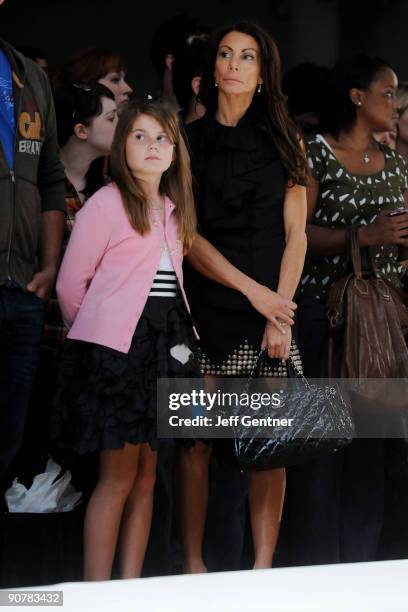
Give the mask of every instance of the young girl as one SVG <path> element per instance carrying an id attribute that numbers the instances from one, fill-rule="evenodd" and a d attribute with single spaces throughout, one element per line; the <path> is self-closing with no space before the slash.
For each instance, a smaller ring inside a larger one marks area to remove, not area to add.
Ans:
<path id="1" fill-rule="evenodd" d="M 189 158 L 175 113 L 158 103 L 146 103 L 141 105 L 130 104 L 120 117 L 111 152 L 114 183 L 101 189 L 89 200 L 78 214 L 57 281 L 57 291 L 65 321 L 70 328 L 62 359 L 53 416 L 53 435 L 61 446 L 83 453 L 98 451 L 100 458 L 99 479 L 87 508 L 84 530 L 85 580 L 109 580 L 118 539 L 121 578 L 140 577 L 150 529 L 156 466 L 156 378 L 199 375 L 193 352 L 195 341 L 182 281 L 182 258 L 193 242 L 196 222 L 192 194 Z"/>

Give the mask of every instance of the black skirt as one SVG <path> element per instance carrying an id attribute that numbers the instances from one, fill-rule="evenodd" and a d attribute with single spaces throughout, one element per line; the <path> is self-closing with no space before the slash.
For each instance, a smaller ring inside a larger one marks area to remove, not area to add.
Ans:
<path id="1" fill-rule="evenodd" d="M 192 321 L 181 298 L 149 297 L 135 331 L 128 354 L 96 344 L 68 339 L 63 350 L 57 380 L 56 394 L 53 403 L 51 422 L 51 439 L 59 447 L 76 451 L 80 454 L 123 447 L 125 443 L 149 443 L 152 449 L 157 449 L 157 378 L 185 377 L 192 378 L 200 376 L 195 339 L 192 328 Z M 182 361 L 178 357 L 177 350 L 170 350 L 177 345 L 184 345 Z"/>

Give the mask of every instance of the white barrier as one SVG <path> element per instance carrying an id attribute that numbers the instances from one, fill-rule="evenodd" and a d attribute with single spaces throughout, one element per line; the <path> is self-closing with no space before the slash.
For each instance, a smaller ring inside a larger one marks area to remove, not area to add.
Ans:
<path id="1" fill-rule="evenodd" d="M 408 612 L 408 560 L 369 563 L 317 566 L 251 571 L 228 572 L 196 575 L 187 575 L 94 583 L 67 583 L 40 588 L 34 590 L 63 590 L 63 612 L 79 612 L 93 610 L 100 612 L 213 612 L 382 612 Z M 41 606 L 36 609 L 51 609 Z M 6 605 L 5 609 L 16 609 Z"/>

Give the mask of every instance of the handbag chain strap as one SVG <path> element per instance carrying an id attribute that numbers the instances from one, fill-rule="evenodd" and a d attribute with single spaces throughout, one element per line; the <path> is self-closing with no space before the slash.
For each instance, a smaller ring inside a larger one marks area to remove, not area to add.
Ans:
<path id="1" fill-rule="evenodd" d="M 253 364 L 249 375 L 248 380 L 245 386 L 244 392 L 247 392 L 251 381 L 254 377 L 257 368 L 262 358 L 267 352 L 267 348 L 262 348 L 259 352 L 255 359 Z M 291 355 L 289 355 L 288 361 L 292 367 L 297 377 L 301 379 L 306 388 L 310 390 L 310 386 L 308 381 L 293 359 Z"/>

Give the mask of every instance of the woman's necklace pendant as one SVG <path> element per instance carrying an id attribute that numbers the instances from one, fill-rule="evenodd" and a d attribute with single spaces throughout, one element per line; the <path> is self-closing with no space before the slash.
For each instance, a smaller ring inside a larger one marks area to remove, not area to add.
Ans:
<path id="1" fill-rule="evenodd" d="M 367 152 L 363 155 L 363 160 L 366 164 L 370 163 L 370 158 Z"/>

